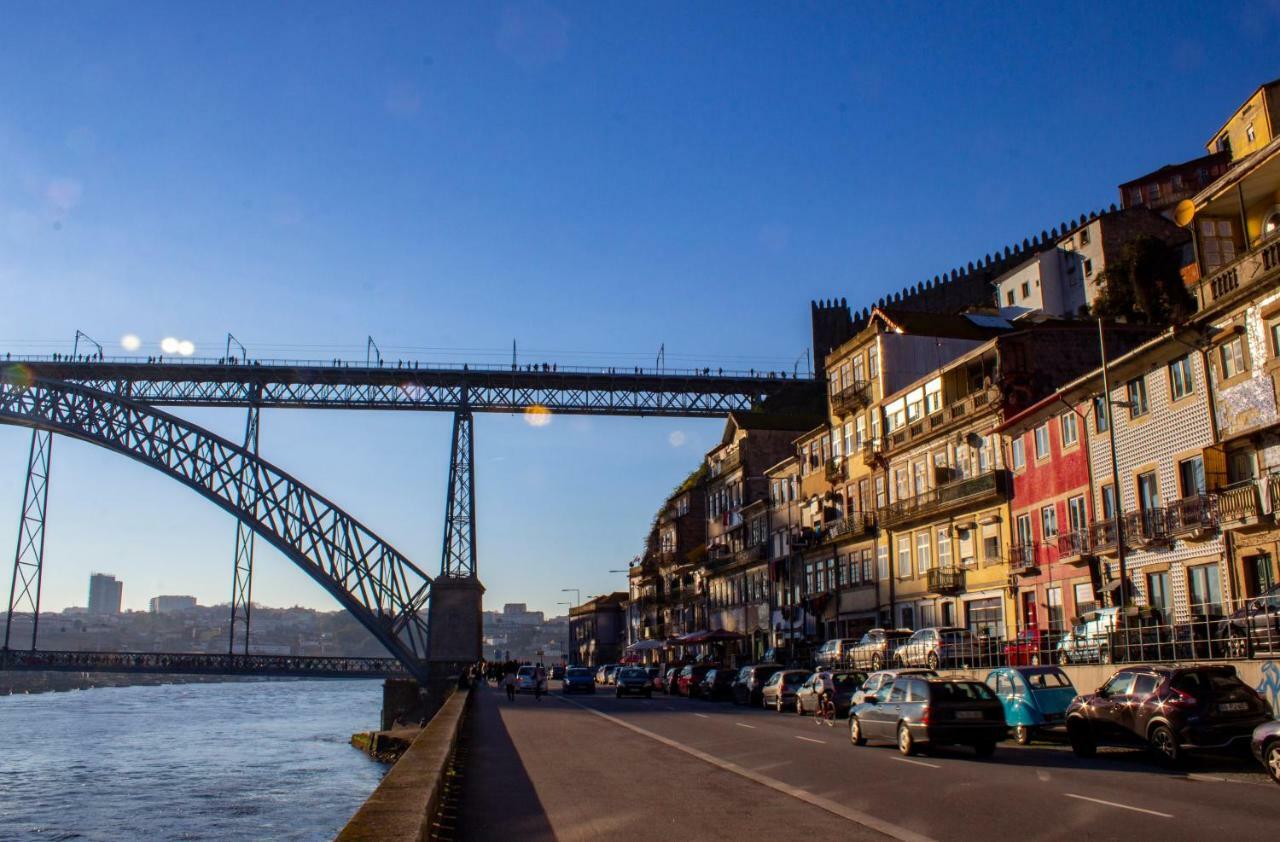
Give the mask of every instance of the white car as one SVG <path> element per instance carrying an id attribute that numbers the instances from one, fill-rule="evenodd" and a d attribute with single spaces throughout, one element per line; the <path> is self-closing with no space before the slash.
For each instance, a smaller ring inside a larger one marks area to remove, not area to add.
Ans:
<path id="1" fill-rule="evenodd" d="M 531 666 L 522 666 L 517 670 L 515 690 L 519 693 L 534 693 L 536 688 L 546 693 L 547 687 L 545 670 L 539 680 L 536 667 Z"/>

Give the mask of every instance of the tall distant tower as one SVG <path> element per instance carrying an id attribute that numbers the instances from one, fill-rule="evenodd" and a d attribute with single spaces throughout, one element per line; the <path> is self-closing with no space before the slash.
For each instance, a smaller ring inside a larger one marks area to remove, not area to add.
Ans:
<path id="1" fill-rule="evenodd" d="M 90 582 L 88 602 L 88 613 L 93 614 L 117 614 L 121 613 L 123 582 L 117 580 L 113 574 L 94 574 L 90 575 Z"/>
<path id="2" fill-rule="evenodd" d="M 825 358 L 830 352 L 853 336 L 853 322 L 850 310 L 845 299 L 811 302 L 813 367 L 816 377 L 820 380 L 825 379 Z"/>

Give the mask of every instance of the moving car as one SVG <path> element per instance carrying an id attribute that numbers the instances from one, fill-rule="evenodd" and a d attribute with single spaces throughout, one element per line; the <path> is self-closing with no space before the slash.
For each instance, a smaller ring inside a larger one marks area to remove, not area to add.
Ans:
<path id="1" fill-rule="evenodd" d="M 998 667 L 987 675 L 986 682 L 1003 704 L 1006 723 L 1011 728 L 1014 739 L 1021 745 L 1027 745 L 1041 732 L 1047 729 L 1064 727 L 1065 714 L 1077 694 L 1069 678 L 1059 668 L 1051 666 Z"/>
<path id="2" fill-rule="evenodd" d="M 882 701 L 886 700 L 894 682 L 898 677 L 912 675 L 927 677 L 937 677 L 937 673 L 927 668 L 894 668 L 871 673 L 853 693 L 851 701 L 851 705 L 857 705 L 867 701 L 869 697 L 873 696 Z"/>
<path id="3" fill-rule="evenodd" d="M 764 685 L 773 674 L 782 669 L 781 665 L 770 663 L 742 666 L 732 690 L 734 704 L 753 706 L 761 704 L 761 690 Z"/>
<path id="4" fill-rule="evenodd" d="M 986 684 L 975 681 L 906 676 L 895 679 L 887 701 L 873 699 L 855 707 L 850 714 L 850 741 L 860 747 L 871 739 L 895 740 L 901 754 L 909 756 L 924 746 L 959 744 L 972 746 L 979 757 L 988 757 L 994 753 L 997 743 L 1007 735 L 1003 706 Z"/>
<path id="5" fill-rule="evenodd" d="M 897 648 L 914 634 L 910 629 L 871 629 L 850 649 L 850 665 L 855 668 L 877 671 L 893 663 L 893 655 Z"/>
<path id="6" fill-rule="evenodd" d="M 567 694 L 578 692 L 596 693 L 596 686 L 593 673 L 589 668 L 579 667 L 568 667 L 562 680 L 562 693 Z"/>
<path id="7" fill-rule="evenodd" d="M 625 695 L 638 695 L 648 698 L 652 698 L 652 685 L 648 671 L 644 667 L 632 666 L 627 666 L 619 669 L 616 673 L 614 682 L 616 686 L 616 697 L 621 698 Z"/>
<path id="8" fill-rule="evenodd" d="M 895 650 L 894 657 L 896 664 L 901 667 L 922 666 L 935 670 L 942 666 L 960 667 L 973 663 L 975 658 L 975 638 L 968 629 L 959 627 L 931 627 L 918 630 L 904 643 Z"/>
<path id="9" fill-rule="evenodd" d="M 794 704 L 795 696 L 798 689 L 809 676 L 811 671 L 803 670 L 786 669 L 775 672 L 766 682 L 761 689 L 761 701 L 762 707 L 772 707 L 778 712 L 782 712 L 787 707 Z"/>
<path id="10" fill-rule="evenodd" d="M 547 683 L 544 670 L 540 679 L 537 675 L 537 667 L 529 665 L 518 667 L 516 678 L 516 684 L 515 689 L 517 693 L 531 693 L 538 689 L 545 692 Z"/>
<path id="11" fill-rule="evenodd" d="M 866 673 L 843 671 L 820 671 L 809 676 L 797 691 L 795 704 L 797 713 L 801 715 L 811 714 L 817 712 L 819 697 L 824 690 L 830 692 L 835 703 L 837 717 L 844 717 L 851 707 L 852 697 L 866 678 Z"/>
<path id="12" fill-rule="evenodd" d="M 728 699 L 732 694 L 732 686 L 736 680 L 738 671 L 731 668 L 720 667 L 707 672 L 699 686 L 699 696 L 704 699 L 713 700 Z"/>
<path id="13" fill-rule="evenodd" d="M 1251 747 L 1254 755 L 1262 764 L 1273 781 L 1280 785 L 1280 720 L 1275 720 L 1257 726 L 1252 734 Z"/>
<path id="14" fill-rule="evenodd" d="M 1254 729 L 1272 719 L 1269 703 L 1238 677 L 1234 665 L 1219 664 L 1182 667 L 1156 666 L 1134 666 L 1120 669 L 1098 691 L 1078 696 L 1066 711 L 1066 725 L 1072 748 L 1078 757 L 1093 757 L 1099 745 L 1147 745 L 1163 763 L 1173 764 L 1181 760 L 1186 749 L 1243 746 L 1251 739 Z"/>
<path id="15" fill-rule="evenodd" d="M 715 664 L 691 664 L 683 667 L 679 673 L 675 683 L 675 694 L 695 699 L 700 693 L 700 683 L 709 671 L 714 668 Z"/>

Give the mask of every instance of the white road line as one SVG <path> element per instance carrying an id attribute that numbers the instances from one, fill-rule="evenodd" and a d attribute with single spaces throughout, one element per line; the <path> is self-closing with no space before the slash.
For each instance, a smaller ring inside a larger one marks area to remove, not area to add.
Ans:
<path id="1" fill-rule="evenodd" d="M 739 722 L 735 722 L 735 726 L 751 729 L 755 729 L 755 726 Z"/>
<path id="2" fill-rule="evenodd" d="M 1184 776 L 1190 780 L 1216 782 L 1231 782 L 1229 779 L 1200 773 L 1189 773 Z"/>
<path id="3" fill-rule="evenodd" d="M 705 714 L 701 713 L 696 713 L 696 712 L 692 715 L 694 715 L 701 718 L 709 718 L 709 716 Z"/>
<path id="4" fill-rule="evenodd" d="M 796 735 L 796 739 L 819 744 L 826 744 L 826 742 L 822 740 L 814 739 L 802 736 Z"/>
<path id="5" fill-rule="evenodd" d="M 676 708 L 674 706 L 668 705 L 667 704 L 666 709 L 669 710 L 674 711 Z"/>
<path id="6" fill-rule="evenodd" d="M 857 824 L 903 842 L 935 842 L 931 838 L 824 797 L 785 783 L 655 733 L 598 710 L 593 709 L 574 701 L 563 700 L 601 718 L 717 767 L 819 808 Z"/>
<path id="7" fill-rule="evenodd" d="M 1118 803 L 1071 793 L 1062 793 L 1067 797 L 1099 804 L 1142 813 L 1165 818 L 1174 818 L 1172 814 L 1152 810 Z"/>
<path id="8" fill-rule="evenodd" d="M 914 760 L 902 757 L 891 757 L 894 761 L 902 762 L 935 769 L 943 768 L 939 765 L 916 760 Z"/>

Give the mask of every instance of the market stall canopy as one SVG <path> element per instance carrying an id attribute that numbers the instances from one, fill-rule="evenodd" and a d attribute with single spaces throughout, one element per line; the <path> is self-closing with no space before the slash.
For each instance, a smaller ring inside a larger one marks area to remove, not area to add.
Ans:
<path id="1" fill-rule="evenodd" d="M 705 642 L 705 638 L 708 632 L 704 631 L 695 631 L 676 638 L 670 642 L 674 645 L 681 646 L 694 645 Z"/>
<path id="2" fill-rule="evenodd" d="M 735 641 L 744 639 L 744 635 L 736 632 L 719 629 L 705 633 L 699 642 L 714 642 Z"/>
<path id="3" fill-rule="evenodd" d="M 666 648 L 667 644 L 665 642 L 656 640 L 643 640 L 631 645 L 627 647 L 627 651 L 632 652 L 638 652 L 658 650 Z"/>

